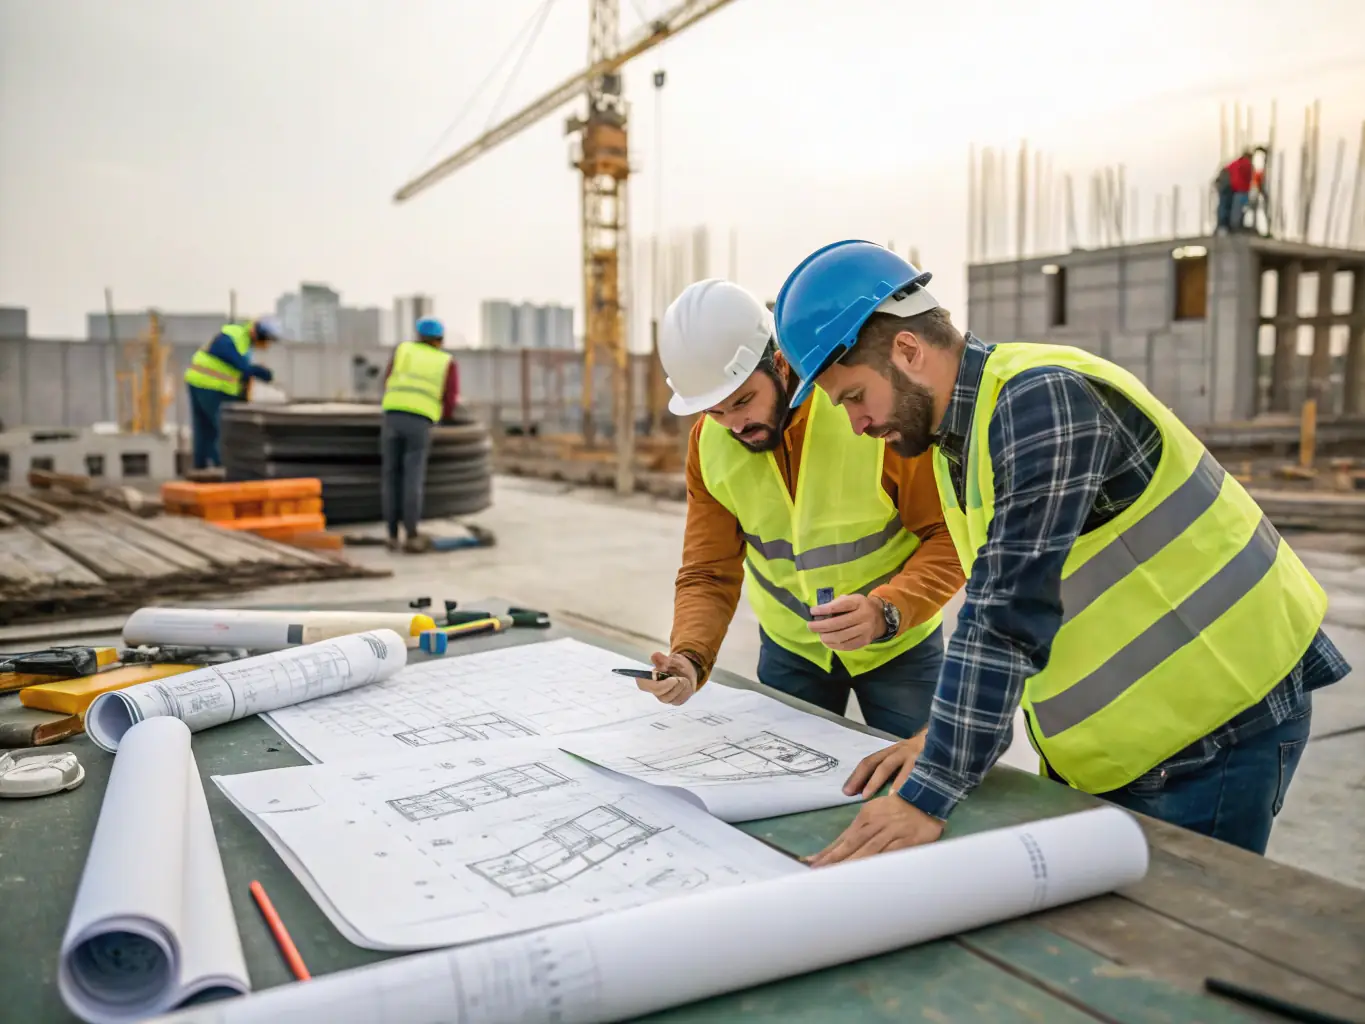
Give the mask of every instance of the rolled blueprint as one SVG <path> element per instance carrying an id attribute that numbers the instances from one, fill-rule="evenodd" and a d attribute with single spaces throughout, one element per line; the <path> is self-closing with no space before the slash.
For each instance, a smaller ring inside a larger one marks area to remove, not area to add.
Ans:
<path id="1" fill-rule="evenodd" d="M 107 751 L 116 750 L 123 735 L 137 722 L 157 717 L 178 717 L 193 732 L 258 713 L 269 711 L 388 678 L 405 666 L 407 651 L 403 638 L 391 629 L 379 629 L 206 668 L 102 694 L 87 708 L 85 729 L 94 743 Z"/>
<path id="2" fill-rule="evenodd" d="M 118 1024 L 174 1009 L 189 1001 L 246 993 L 250 987 L 224 874 L 187 726 L 175 719 L 156 719 L 129 729 L 114 763 L 61 950 L 58 971 L 59 992 L 70 1011 L 91 1024 Z"/>
<path id="3" fill-rule="evenodd" d="M 275 651 L 369 630 L 392 629 L 414 646 L 421 632 L 435 628 L 434 620 L 425 614 L 330 610 L 326 611 L 298 611 L 145 607 L 136 611 L 127 619 L 123 631 L 124 642 L 130 646 L 182 646 L 247 650 L 254 652 Z"/>
<path id="4" fill-rule="evenodd" d="M 1138 822 L 1121 808 L 1103 808 L 978 834 L 742 886 L 670 899 L 528 934 L 387 961 L 171 1015 L 164 1024 L 438 1024 L 607 1024 L 899 949 L 1109 892 L 1145 877 L 1149 850 Z M 706 950 L 705 969 L 660 971 L 660 956 L 679 950 Z"/>

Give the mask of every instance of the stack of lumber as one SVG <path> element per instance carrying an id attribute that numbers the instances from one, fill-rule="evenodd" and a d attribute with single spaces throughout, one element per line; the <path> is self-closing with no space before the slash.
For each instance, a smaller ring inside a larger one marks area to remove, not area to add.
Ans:
<path id="1" fill-rule="evenodd" d="M 1263 511 L 1280 530 L 1316 530 L 1338 533 L 1365 533 L 1365 495 L 1324 491 L 1298 491 L 1252 488 L 1249 492 Z"/>
<path id="2" fill-rule="evenodd" d="M 41 498 L 0 491 L 0 625 L 58 615 L 129 610 L 157 600 L 200 598 L 264 586 L 320 580 L 385 576 L 391 573 L 362 568 L 335 554 L 303 550 L 245 532 L 226 530 L 198 518 L 171 516 L 140 518 L 91 496 L 55 490 Z"/>

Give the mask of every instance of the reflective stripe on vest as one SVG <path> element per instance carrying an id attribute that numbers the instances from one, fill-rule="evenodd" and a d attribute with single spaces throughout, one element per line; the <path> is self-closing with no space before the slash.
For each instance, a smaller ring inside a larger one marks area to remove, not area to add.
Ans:
<path id="1" fill-rule="evenodd" d="M 213 339 L 201 346 L 192 357 L 184 378 L 186 383 L 193 387 L 235 395 L 241 393 L 242 375 L 236 368 L 209 353 Z M 246 327 L 236 324 L 225 324 L 219 332 L 228 336 L 239 354 L 245 357 L 251 348 L 250 333 Z"/>
<path id="2" fill-rule="evenodd" d="M 897 575 L 920 541 L 902 526 L 898 512 L 882 484 L 884 444 L 875 438 L 854 435 L 844 410 L 834 407 L 819 388 L 811 395 L 800 464 L 796 469 L 794 499 L 782 477 L 774 452 L 752 453 L 710 417 L 703 424 L 698 446 L 703 479 L 710 494 L 737 518 L 744 537 L 747 596 L 765 633 L 780 646 L 829 670 L 834 655 L 809 628 L 810 607 L 817 603 L 816 590 L 827 585 L 838 595 L 869 592 Z M 928 621 L 906 628 L 894 639 L 838 654 L 852 676 L 868 672 L 916 645 L 940 626 L 941 612 Z"/>
<path id="3" fill-rule="evenodd" d="M 394 354 L 393 366 L 386 384 L 381 407 L 387 411 L 401 411 L 423 416 L 435 422 L 441 418 L 444 388 L 451 357 L 449 353 L 428 344 L 408 341 L 400 344 Z"/>
<path id="4" fill-rule="evenodd" d="M 1240 484 L 1217 463 L 1193 434 L 1130 373 L 1098 357 L 1067 346 L 1012 344 L 995 346 L 987 360 L 975 407 L 964 475 L 965 508 L 959 507 L 945 456 L 935 451 L 935 466 L 947 522 L 969 577 L 994 510 L 994 480 L 988 447 L 990 421 L 1001 386 L 1015 374 L 1039 366 L 1063 366 L 1117 389 L 1161 430 L 1163 453 L 1151 481 L 1136 502 L 1113 520 L 1076 540 L 1061 572 L 1062 619 L 1046 668 L 1026 682 L 1023 704 L 1034 745 L 1056 773 L 1078 788 L 1097 793 L 1122 787 L 1262 699 L 1296 666 L 1322 623 L 1327 596 Z"/>

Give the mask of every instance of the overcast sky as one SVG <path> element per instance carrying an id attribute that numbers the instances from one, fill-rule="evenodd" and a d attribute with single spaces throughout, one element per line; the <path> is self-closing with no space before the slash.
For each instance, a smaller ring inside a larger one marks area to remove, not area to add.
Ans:
<path id="1" fill-rule="evenodd" d="M 562 129 L 569 105 L 409 203 L 394 205 L 391 193 L 412 175 L 575 71 L 586 59 L 587 0 L 557 0 L 506 94 L 507 66 L 460 124 L 448 127 L 542 3 L 530 0 L 0 0 L 0 304 L 29 306 L 32 334 L 81 337 L 85 313 L 101 308 L 107 285 L 120 309 L 219 310 L 235 287 L 243 315 L 265 310 L 301 280 L 330 282 L 349 304 L 390 306 L 397 293 L 428 292 L 452 331 L 476 339 L 480 298 L 580 303 L 578 188 Z M 1140 227 L 1149 231 L 1154 197 L 1177 183 L 1189 197 L 1217 170 L 1220 102 L 1251 103 L 1259 136 L 1268 125 L 1271 99 L 1278 98 L 1280 139 L 1297 151 L 1305 103 L 1321 99 L 1324 193 L 1340 136 L 1349 139 L 1348 173 L 1354 166 L 1365 103 L 1365 3 L 1360 0 L 1150 0 L 1138 5 L 1086 0 L 963 0 L 934 4 L 895 0 L 739 0 L 629 66 L 636 233 L 709 225 L 712 273 L 728 272 L 728 232 L 738 232 L 738 281 L 771 299 L 791 267 L 816 246 L 846 236 L 917 247 L 944 303 L 961 312 L 965 286 L 968 145 L 1040 146 L 1081 181 L 1097 166 L 1122 163 L 1141 196 Z M 662 210 L 655 211 L 657 126 L 650 76 L 657 66 L 669 72 L 662 98 Z M 671 5 L 669 0 L 622 0 L 623 34 Z"/>

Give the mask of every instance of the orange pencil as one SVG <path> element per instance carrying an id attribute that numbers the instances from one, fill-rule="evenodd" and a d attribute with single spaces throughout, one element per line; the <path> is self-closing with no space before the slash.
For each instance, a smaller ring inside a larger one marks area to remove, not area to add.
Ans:
<path id="1" fill-rule="evenodd" d="M 298 980 L 309 980 L 311 976 L 289 934 L 264 890 L 258 881 L 253 880 L 250 884 L 250 890 L 286 961 Z"/>

